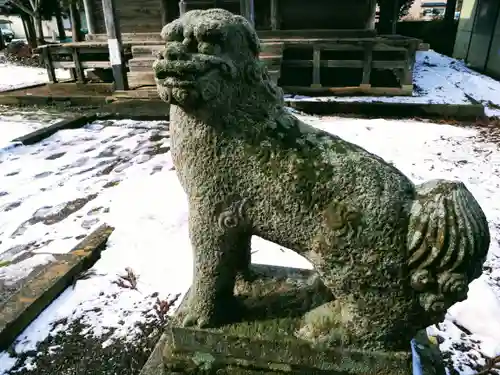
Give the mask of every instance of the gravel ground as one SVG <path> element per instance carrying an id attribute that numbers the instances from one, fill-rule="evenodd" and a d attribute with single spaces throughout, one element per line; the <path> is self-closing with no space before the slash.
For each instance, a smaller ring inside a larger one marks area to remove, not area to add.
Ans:
<path id="1" fill-rule="evenodd" d="M 103 335 L 97 338 L 92 331 L 92 327 L 83 323 L 81 319 L 75 320 L 68 326 L 66 321 L 62 320 L 54 323 L 53 328 L 57 333 L 48 337 L 37 345 L 35 350 L 17 354 L 12 348 L 8 351 L 11 356 L 16 358 L 17 362 L 11 370 L 4 375 L 114 375 L 137 375 L 149 357 L 161 335 L 167 321 L 170 307 L 178 299 L 175 297 L 169 300 L 159 301 L 150 309 L 142 312 L 143 321 L 136 324 L 136 334 L 133 341 L 118 339 L 108 340 L 113 333 L 113 328 Z M 110 299 L 117 298 L 116 293 L 105 296 Z M 64 327 L 64 331 L 57 331 L 59 325 Z M 152 300 L 158 297 L 151 295 Z"/>

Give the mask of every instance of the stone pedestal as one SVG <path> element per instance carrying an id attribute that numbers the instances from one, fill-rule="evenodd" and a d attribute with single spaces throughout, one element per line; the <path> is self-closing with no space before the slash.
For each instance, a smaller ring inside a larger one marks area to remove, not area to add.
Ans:
<path id="1" fill-rule="evenodd" d="M 243 308 L 240 321 L 214 329 L 192 329 L 178 326 L 185 313 L 186 299 L 181 305 L 178 311 L 140 375 L 199 374 L 235 375 L 266 374 L 363 374 L 406 375 L 411 374 L 411 363 L 410 342 L 408 352 L 379 352 L 356 350 L 334 345 L 319 347 L 296 338 L 294 334 L 300 326 L 305 313 L 333 298 L 312 271 L 269 266 L 253 265 L 255 280 L 251 282 L 239 281 L 234 291 Z"/>

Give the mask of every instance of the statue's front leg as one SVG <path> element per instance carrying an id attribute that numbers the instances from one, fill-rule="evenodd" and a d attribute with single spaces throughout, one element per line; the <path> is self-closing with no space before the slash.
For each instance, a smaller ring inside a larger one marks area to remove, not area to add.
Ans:
<path id="1" fill-rule="evenodd" d="M 235 259 L 236 265 L 237 277 L 245 281 L 252 281 L 256 276 L 251 272 L 250 268 L 251 260 L 251 241 L 252 235 L 249 233 L 241 233 L 238 237 L 235 245 L 235 249 L 239 252 L 236 261 Z"/>
<path id="2" fill-rule="evenodd" d="M 235 280 L 238 269 L 238 258 L 239 252 L 235 250 L 235 244 L 239 242 L 238 237 L 240 231 L 236 228 L 229 228 L 218 226 L 217 217 L 209 210 L 197 208 L 190 210 L 189 225 L 191 242 L 194 254 L 194 277 L 191 289 L 188 310 L 183 322 L 184 326 L 212 327 L 232 320 L 237 312 L 234 295 Z"/>

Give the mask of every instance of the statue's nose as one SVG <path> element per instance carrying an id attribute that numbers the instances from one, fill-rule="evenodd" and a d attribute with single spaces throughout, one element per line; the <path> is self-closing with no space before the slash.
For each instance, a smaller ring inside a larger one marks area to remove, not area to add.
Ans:
<path id="1" fill-rule="evenodd" d="M 188 57 L 187 51 L 185 46 L 181 43 L 170 43 L 166 48 L 164 52 L 164 57 L 169 60 L 186 60 Z"/>

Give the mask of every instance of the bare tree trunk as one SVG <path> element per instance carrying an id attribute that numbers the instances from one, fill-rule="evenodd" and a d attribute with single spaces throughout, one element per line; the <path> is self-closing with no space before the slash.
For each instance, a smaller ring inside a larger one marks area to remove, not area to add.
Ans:
<path id="1" fill-rule="evenodd" d="M 75 3 L 76 2 L 71 2 L 70 5 L 70 15 L 72 31 L 72 36 L 73 42 L 78 42 L 82 40 L 81 35 L 81 25 L 80 14 Z"/>
<path id="2" fill-rule="evenodd" d="M 66 38 L 66 35 L 62 18 L 61 8 L 59 2 L 56 2 L 54 12 L 55 10 L 55 15 L 57 26 L 59 38 L 59 40 L 62 40 Z"/>
<path id="3" fill-rule="evenodd" d="M 40 13 L 39 10 L 35 10 L 34 15 L 34 24 L 38 45 L 44 45 L 45 41 L 43 33 L 43 29 L 42 18 Z"/>
<path id="4" fill-rule="evenodd" d="M 25 27 L 26 37 L 28 44 L 32 49 L 37 47 L 38 46 L 36 33 L 33 20 L 31 16 L 27 14 L 23 13 L 22 12 L 21 16 L 23 23 Z"/>

